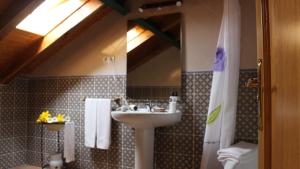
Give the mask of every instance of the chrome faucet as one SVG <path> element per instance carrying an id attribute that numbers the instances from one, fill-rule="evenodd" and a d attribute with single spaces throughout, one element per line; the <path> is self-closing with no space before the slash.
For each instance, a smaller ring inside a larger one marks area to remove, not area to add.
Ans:
<path id="1" fill-rule="evenodd" d="M 145 104 L 149 112 L 151 112 L 152 108 L 152 101 L 149 99 L 146 100 L 148 103 Z"/>

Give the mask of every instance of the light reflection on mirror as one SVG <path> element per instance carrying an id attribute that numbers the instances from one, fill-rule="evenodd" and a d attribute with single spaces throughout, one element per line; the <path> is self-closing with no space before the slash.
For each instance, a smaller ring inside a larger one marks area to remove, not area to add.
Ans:
<path id="1" fill-rule="evenodd" d="M 145 29 L 138 25 L 135 25 L 134 27 L 130 29 L 127 33 L 127 52 L 129 52 L 143 43 L 154 35 L 154 33 L 149 30 Z"/>
<path id="2" fill-rule="evenodd" d="M 181 43 L 181 15 L 178 13 L 165 15 L 155 16 L 147 18 L 140 18 L 128 21 L 127 42 L 127 97 L 135 99 L 168 99 L 170 95 L 176 93 L 180 96 L 181 86 L 181 54 L 180 45 L 176 45 Z"/>

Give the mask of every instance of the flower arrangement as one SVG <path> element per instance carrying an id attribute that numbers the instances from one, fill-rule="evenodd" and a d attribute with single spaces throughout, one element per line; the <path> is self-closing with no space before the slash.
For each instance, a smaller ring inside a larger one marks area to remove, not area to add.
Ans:
<path id="1" fill-rule="evenodd" d="M 51 114 L 49 111 L 45 111 L 41 113 L 38 118 L 36 122 L 39 123 L 62 123 L 66 122 L 66 119 L 64 114 L 58 114 L 57 116 L 53 116 L 53 118 Z"/>

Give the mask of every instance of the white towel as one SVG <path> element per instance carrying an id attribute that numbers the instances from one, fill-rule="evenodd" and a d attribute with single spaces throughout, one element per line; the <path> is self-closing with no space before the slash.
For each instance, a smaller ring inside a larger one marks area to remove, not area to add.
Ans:
<path id="1" fill-rule="evenodd" d="M 111 141 L 111 100 L 109 99 L 99 99 L 98 102 L 97 124 L 97 132 L 96 130 L 97 136 L 97 148 L 102 149 L 108 149 Z"/>
<path id="2" fill-rule="evenodd" d="M 64 158 L 65 158 L 67 163 L 74 161 L 75 161 L 75 127 L 74 122 L 68 122 L 65 124 L 64 133 Z"/>
<path id="3" fill-rule="evenodd" d="M 111 141 L 111 111 L 110 113 L 111 105 L 111 100 L 109 99 L 86 99 L 85 108 L 85 145 L 86 147 L 95 148 L 95 145 L 97 145 L 97 148 L 104 149 L 108 149 Z"/>
<path id="4" fill-rule="evenodd" d="M 245 142 L 240 142 L 236 144 L 231 146 L 232 147 L 222 149 L 217 152 L 218 156 L 218 160 L 223 163 L 226 167 L 224 168 L 228 169 L 232 169 L 240 162 L 241 158 L 251 152 L 256 151 L 258 145 Z M 225 162 L 227 164 L 224 164 Z M 258 154 L 253 154 L 256 155 Z"/>
<path id="5" fill-rule="evenodd" d="M 88 147 L 93 148 L 95 147 L 96 133 L 96 122 L 97 104 L 96 99 L 91 99 L 87 98 L 85 101 L 85 146 Z"/>

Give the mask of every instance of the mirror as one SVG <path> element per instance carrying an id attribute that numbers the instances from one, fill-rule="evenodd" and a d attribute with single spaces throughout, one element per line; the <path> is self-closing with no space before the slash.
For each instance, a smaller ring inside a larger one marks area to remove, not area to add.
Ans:
<path id="1" fill-rule="evenodd" d="M 182 70 L 181 67 L 181 14 L 176 13 L 166 15 L 154 16 L 147 18 L 141 18 L 130 20 L 128 21 L 127 40 L 127 97 L 134 99 L 168 99 L 173 94 L 180 95 L 181 87 L 181 74 Z"/>

